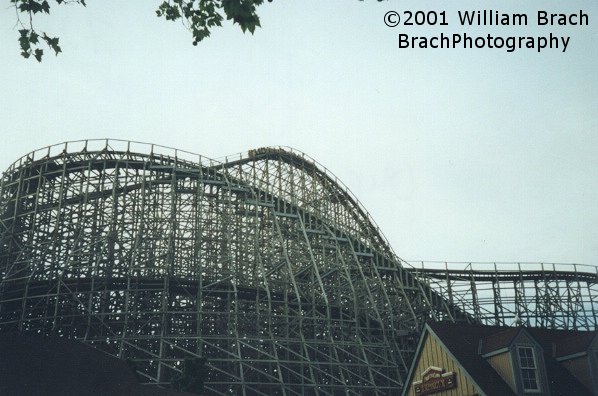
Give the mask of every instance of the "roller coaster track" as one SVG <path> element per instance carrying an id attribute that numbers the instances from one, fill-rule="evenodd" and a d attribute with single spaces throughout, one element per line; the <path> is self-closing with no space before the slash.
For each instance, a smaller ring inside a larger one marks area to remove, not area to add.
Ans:
<path id="1" fill-rule="evenodd" d="M 413 269 L 409 271 L 420 276 L 441 280 L 448 279 L 452 281 L 468 281 L 470 280 L 482 282 L 491 282 L 522 281 L 535 281 L 558 280 L 566 281 L 571 280 L 585 282 L 591 285 L 598 283 L 598 274 L 590 272 L 552 271 L 550 270 L 546 271 L 536 270 L 528 271 L 524 270 L 520 271 L 512 271 L 504 270 L 496 272 L 492 270 L 452 270 L 448 272 L 442 269 L 425 269 L 418 271 Z"/>
<path id="2" fill-rule="evenodd" d="M 433 263 L 418 262 L 408 269 L 415 277 L 428 284 L 440 295 L 472 316 L 475 321 L 492 325 L 511 325 L 515 323 L 538 327 L 586 330 L 598 329 L 598 267 L 588 265 L 570 264 L 524 263 Z"/>

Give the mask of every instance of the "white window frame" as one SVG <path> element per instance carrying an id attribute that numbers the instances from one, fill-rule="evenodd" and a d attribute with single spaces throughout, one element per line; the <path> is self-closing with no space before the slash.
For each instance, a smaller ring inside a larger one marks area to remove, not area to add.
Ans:
<path id="1" fill-rule="evenodd" d="M 542 388 L 541 385 L 539 371 L 538 360 L 536 357 L 536 352 L 534 347 L 527 345 L 518 345 L 516 349 L 517 356 L 517 360 L 519 371 L 519 376 L 521 381 L 521 385 L 524 393 L 540 393 Z M 523 370 L 533 370 L 534 376 L 535 376 L 536 388 L 526 388 L 525 381 L 523 374 Z M 531 351 L 531 355 L 534 367 L 524 367 L 522 364 L 522 358 L 520 354 L 520 350 L 527 350 Z"/>

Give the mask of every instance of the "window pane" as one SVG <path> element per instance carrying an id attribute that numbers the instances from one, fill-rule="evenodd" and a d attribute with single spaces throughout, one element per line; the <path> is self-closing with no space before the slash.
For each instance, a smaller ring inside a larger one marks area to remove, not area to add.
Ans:
<path id="1" fill-rule="evenodd" d="M 518 347 L 517 350 L 519 358 L 520 367 L 522 383 L 524 390 L 538 390 L 539 388 L 536 366 L 534 358 L 534 353 L 533 348 L 529 347 Z"/>

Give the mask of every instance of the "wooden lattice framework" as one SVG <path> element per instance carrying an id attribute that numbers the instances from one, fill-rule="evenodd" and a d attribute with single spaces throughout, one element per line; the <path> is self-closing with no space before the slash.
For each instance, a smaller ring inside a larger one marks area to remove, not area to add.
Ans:
<path id="1" fill-rule="evenodd" d="M 184 358 L 203 357 L 207 359 L 206 391 L 210 394 L 302 395 L 307 394 L 394 394 L 401 388 L 420 329 L 427 320 L 466 320 L 468 316 L 449 306 L 435 291 L 406 271 L 373 221 L 351 193 L 327 170 L 303 154 L 284 148 L 266 148 L 218 161 L 179 150 L 134 142 L 106 140 L 71 142 L 35 151 L 15 162 L 2 176 L 0 196 L 0 331 L 24 331 L 73 337 L 114 355 L 134 361 L 144 381 L 167 385 L 180 372 Z"/>
<path id="2" fill-rule="evenodd" d="M 16 161 L 2 176 L 0 187 L 0 332 L 15 331 L 60 335 L 83 341 L 110 354 L 133 361 L 144 381 L 167 386 L 181 371 L 184 359 L 198 357 L 207 359 L 207 394 L 276 395 L 396 394 L 401 390 L 420 332 L 426 321 L 448 320 L 504 325 L 518 323 L 552 328 L 595 329 L 598 304 L 596 267 L 518 264 L 405 263 L 395 254 L 379 229 L 351 192 L 325 168 L 304 154 L 287 148 L 265 148 L 218 160 L 156 145 L 115 140 L 91 140 L 65 143 L 32 152 Z"/>

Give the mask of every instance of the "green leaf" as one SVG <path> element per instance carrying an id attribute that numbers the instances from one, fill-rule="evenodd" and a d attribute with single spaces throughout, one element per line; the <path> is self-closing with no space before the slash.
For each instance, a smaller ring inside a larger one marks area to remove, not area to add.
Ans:
<path id="1" fill-rule="evenodd" d="M 59 38 L 57 37 L 55 38 L 53 38 L 50 43 L 51 48 L 55 51 L 55 52 L 57 56 L 60 51 L 61 53 L 61 49 L 59 45 L 58 44 Z"/>
<path id="2" fill-rule="evenodd" d="M 20 37 L 19 39 L 19 43 L 22 50 L 25 51 L 29 51 L 30 49 L 30 45 L 29 38 L 27 37 Z"/>
<path id="3" fill-rule="evenodd" d="M 42 4 L 38 2 L 33 0 L 29 0 L 29 4 L 30 10 L 31 11 L 35 14 L 39 12 L 42 12 L 43 10 Z"/>
<path id="4" fill-rule="evenodd" d="M 29 42 L 34 44 L 38 44 L 39 40 L 38 42 L 39 35 L 36 32 L 32 31 L 29 37 Z"/>
<path id="5" fill-rule="evenodd" d="M 38 62 L 41 62 L 43 54 L 43 50 L 38 48 L 38 49 L 35 50 L 34 55 Z"/>
<path id="6" fill-rule="evenodd" d="M 156 12 L 158 17 L 163 16 L 168 20 L 170 20 L 174 21 L 180 18 L 181 16 L 180 12 L 178 7 L 170 5 L 167 1 L 164 1 L 158 8 Z"/>
<path id="7" fill-rule="evenodd" d="M 42 37 L 49 47 L 51 47 L 55 52 L 57 56 L 59 52 L 61 52 L 61 48 L 58 44 L 59 40 L 58 36 L 53 38 L 44 33 L 43 37 Z"/>

